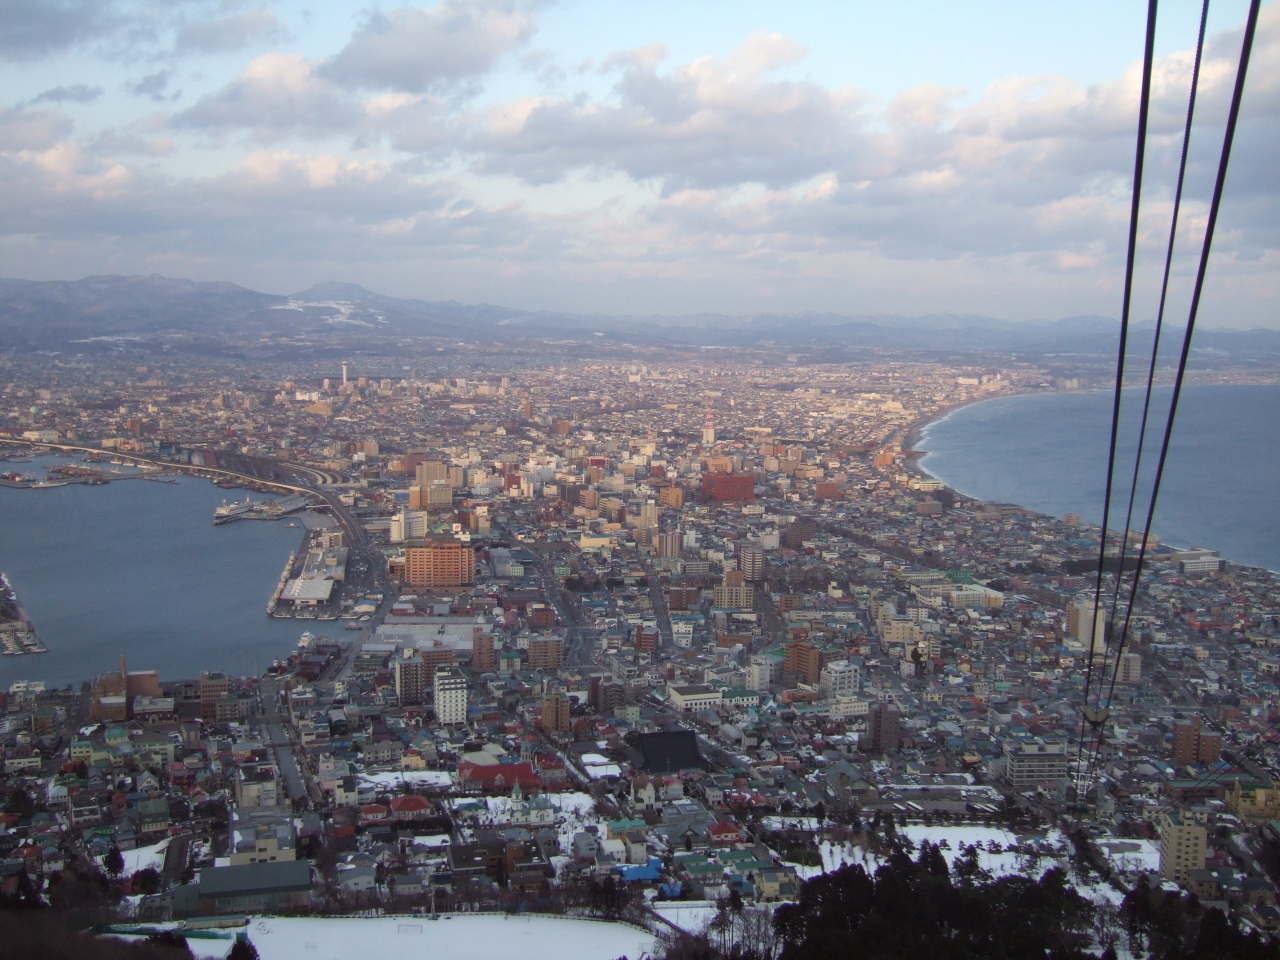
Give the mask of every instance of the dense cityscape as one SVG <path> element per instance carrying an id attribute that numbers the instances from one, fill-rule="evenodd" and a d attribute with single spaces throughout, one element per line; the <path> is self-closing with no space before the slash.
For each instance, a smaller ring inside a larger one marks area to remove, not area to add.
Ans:
<path id="1" fill-rule="evenodd" d="M 239 676 L 212 658 L 199 676 L 169 677 L 123 657 L 73 686 L 40 683 L 39 629 L 13 595 L 0 630 L 29 675 L 2 694 L 4 896 L 18 900 L 53 892 L 76 863 L 98 864 L 115 886 L 114 922 L 162 924 L 256 913 L 342 915 L 368 909 L 424 915 L 514 909 L 627 918 L 670 940 L 720 919 L 745 937 L 753 911 L 800 898 L 803 882 L 856 863 L 872 871 L 895 849 L 941 849 L 950 868 L 1037 878 L 1056 863 L 1084 899 L 1077 944 L 1135 944 L 1134 890 L 1185 893 L 1260 932 L 1280 930 L 1274 883 L 1280 869 L 1280 791 L 1271 781 L 1280 589 L 1273 572 L 1231 564 L 1212 551 L 1147 544 L 1150 565 L 1122 655 L 1093 604 L 1099 529 L 1082 521 L 964 497 L 917 468 L 921 426 L 963 404 L 1014 393 L 1090 386 L 1029 363 L 964 364 L 880 357 L 858 364 L 770 363 L 742 354 L 657 362 L 599 359 L 488 369 L 484 352 L 402 366 L 381 360 L 262 365 L 120 353 L 9 362 L 2 372 L 5 484 L 35 498 L 60 485 L 199 474 L 235 491 L 212 522 L 297 521 L 302 540 L 276 585 L 263 583 L 264 617 L 295 619 L 302 639 L 260 676 Z M 1082 696 L 1091 653 L 1115 691 L 1104 723 L 1088 722 Z"/>

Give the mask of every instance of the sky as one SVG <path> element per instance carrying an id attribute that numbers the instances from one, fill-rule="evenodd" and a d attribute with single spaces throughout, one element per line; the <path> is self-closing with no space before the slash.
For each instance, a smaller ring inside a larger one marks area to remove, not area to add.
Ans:
<path id="1" fill-rule="evenodd" d="M 389 295 L 523 308 L 632 315 L 698 313 L 978 314 L 1013 320 L 1120 314 L 1145 16 L 1143 3 L 920 0 L 768 3 L 751 0 L 479 0 L 405 5 L 281 0 L 0 0 L 0 276 L 66 280 L 102 273 L 163 274 L 288 294 L 327 280 L 355 282 Z M 1201 316 L 1205 326 L 1280 326 L 1280 2 L 1264 3 Z M 1200 6 L 1167 0 L 1160 12 L 1133 316 L 1155 315 Z M 1219 0 L 1212 6 L 1169 306 L 1183 317 L 1208 208 L 1247 3 Z"/>

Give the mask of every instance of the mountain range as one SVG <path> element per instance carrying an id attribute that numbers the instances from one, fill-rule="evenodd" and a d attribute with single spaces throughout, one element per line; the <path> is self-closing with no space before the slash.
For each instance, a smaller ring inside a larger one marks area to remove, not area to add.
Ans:
<path id="1" fill-rule="evenodd" d="M 105 276 L 69 281 L 0 280 L 0 349 L 80 351 L 119 342 L 165 340 L 177 347 L 195 342 L 235 344 L 242 348 L 275 341 L 331 341 L 372 344 L 427 338 L 474 343 L 578 342 L 584 344 L 690 347 L 734 347 L 951 352 L 1096 357 L 1114 355 L 1119 330 L 1116 320 L 1097 316 L 1012 322 L 984 316 L 941 314 L 911 317 L 888 315 L 849 316 L 829 313 L 731 315 L 705 314 L 632 316 L 520 310 L 491 305 L 392 298 L 350 283 L 326 282 L 289 296 L 261 293 L 226 282 L 199 282 L 155 276 Z M 1200 329 L 1195 336 L 1196 354 L 1269 362 L 1280 361 L 1280 330 Z M 1131 340 L 1134 352 L 1149 351 L 1153 324 L 1146 320 L 1133 326 Z"/>

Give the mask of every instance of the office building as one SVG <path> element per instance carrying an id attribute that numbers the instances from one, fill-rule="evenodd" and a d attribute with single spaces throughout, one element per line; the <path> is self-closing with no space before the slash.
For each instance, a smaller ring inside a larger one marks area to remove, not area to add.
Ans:
<path id="1" fill-rule="evenodd" d="M 1007 743 L 1005 749 L 1006 760 L 1005 779 L 1014 789 L 1025 789 L 1031 787 L 1056 784 L 1068 777 L 1068 757 L 1064 744 L 1058 741 L 1036 738 L 1029 740 Z"/>
<path id="2" fill-rule="evenodd" d="M 702 473 L 702 491 L 707 498 L 719 502 L 754 502 L 755 477 L 751 474 L 742 474 L 711 472 Z"/>
<path id="3" fill-rule="evenodd" d="M 855 695 L 860 690 L 861 680 L 861 661 L 853 659 L 832 661 L 823 667 L 820 674 L 819 688 L 823 698 L 828 700 Z"/>

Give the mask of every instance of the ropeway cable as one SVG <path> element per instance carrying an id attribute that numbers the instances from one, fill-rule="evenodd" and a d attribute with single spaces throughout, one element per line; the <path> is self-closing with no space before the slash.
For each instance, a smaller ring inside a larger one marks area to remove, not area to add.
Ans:
<path id="1" fill-rule="evenodd" d="M 1116 624 L 1123 575 L 1149 418 L 1151 400 L 1162 332 L 1172 260 L 1176 237 L 1200 73 L 1209 4 L 1209 0 L 1203 0 L 1192 74 L 1170 227 L 1163 273 L 1157 318 L 1147 376 L 1139 434 L 1125 520 L 1124 535 L 1120 548 L 1116 590 L 1113 594 L 1110 612 L 1104 623 Z M 1112 664 L 1110 658 L 1112 631 L 1108 629 L 1104 645 L 1101 676 L 1105 684 L 1108 669 L 1119 670 L 1119 653 Z M 1086 792 L 1091 781 L 1093 762 L 1085 767 L 1084 788 Z M 1109 710 L 1109 697 L 1105 707 L 1098 697 L 1099 714 L 1105 724 L 1105 715 Z M 1096 728 L 1099 744 L 1101 739 L 1101 723 Z M 1083 754 L 1083 745 L 1076 763 L 1080 764 Z M 1087 708 L 1088 684 L 1084 703 Z"/>
<path id="2" fill-rule="evenodd" d="M 1176 375 L 1145 523 L 1118 643 L 1116 658 L 1118 664 L 1126 642 L 1137 591 L 1145 563 L 1148 536 L 1156 508 L 1187 365 L 1211 250 L 1242 100 L 1247 71 L 1255 36 L 1261 0 L 1251 0 L 1243 38 L 1238 67 L 1204 236 Z M 1106 702 L 1110 704 L 1119 672 L 1114 672 L 1109 685 Z M 1100 735 L 1095 750 L 1095 760 L 1101 750 Z"/>
<path id="3" fill-rule="evenodd" d="M 1135 260 L 1148 119 L 1158 0 L 1148 0 L 1147 20 L 1130 216 L 1118 355 L 1108 459 L 1108 465 L 1099 549 L 1099 564 L 1095 583 L 1092 621 L 1090 627 L 1089 654 L 1083 703 L 1086 720 L 1096 727 L 1090 717 L 1089 695 L 1093 682 L 1094 663 L 1096 656 L 1093 641 L 1102 604 L 1101 600 L 1110 506 L 1115 469 L 1117 438 L 1126 355 Z M 1083 758 L 1083 735 L 1076 760 L 1078 768 Z"/>

